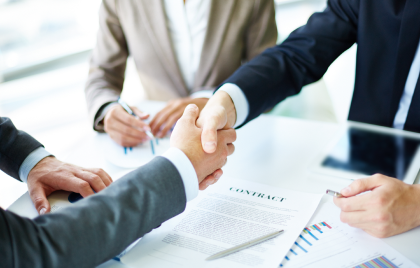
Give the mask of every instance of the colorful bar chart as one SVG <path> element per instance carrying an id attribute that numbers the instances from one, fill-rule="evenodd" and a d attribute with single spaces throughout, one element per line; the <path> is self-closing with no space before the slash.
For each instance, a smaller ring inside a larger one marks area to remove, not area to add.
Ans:
<path id="1" fill-rule="evenodd" d="M 398 267 L 384 256 L 383 256 L 376 258 L 369 261 L 353 267 L 354 268 L 398 268 Z"/>
<path id="2" fill-rule="evenodd" d="M 296 255 L 304 253 L 308 253 L 309 248 L 307 248 L 307 246 L 312 247 L 314 241 L 319 241 L 319 238 L 315 235 L 314 235 L 313 231 L 318 232 L 318 234 L 317 235 L 325 233 L 321 230 L 324 228 L 332 229 L 332 227 L 324 221 L 317 224 L 314 224 L 303 229 L 302 235 L 301 233 L 298 237 L 302 240 L 300 241 L 295 241 L 294 246 L 295 244 L 296 248 L 291 248 L 290 251 L 295 257 Z M 287 261 L 290 261 L 290 258 L 288 256 L 284 256 Z M 280 264 L 280 268 L 284 265 Z M 367 267 L 371 268 L 371 266 L 366 266 Z M 377 266 L 372 266 L 373 267 L 377 268 L 375 267 Z M 365 266 L 361 266 L 361 267 L 365 267 Z M 386 267 L 388 266 L 383 266 Z"/>

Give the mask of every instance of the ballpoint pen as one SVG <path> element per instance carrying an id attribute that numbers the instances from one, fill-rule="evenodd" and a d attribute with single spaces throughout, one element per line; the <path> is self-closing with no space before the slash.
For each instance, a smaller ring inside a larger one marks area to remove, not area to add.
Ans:
<path id="1" fill-rule="evenodd" d="M 336 197 L 341 198 L 339 197 L 344 197 L 338 192 L 337 192 L 327 189 L 326 192 L 326 194 Z"/>
<path id="2" fill-rule="evenodd" d="M 284 231 L 285 230 L 280 230 L 269 234 L 244 243 L 236 246 L 229 249 L 224 250 L 220 252 L 210 256 L 206 259 L 207 261 L 217 259 L 238 251 L 252 246 L 262 242 L 271 238 L 273 238 L 283 233 Z"/>
<path id="3" fill-rule="evenodd" d="M 120 97 L 118 100 L 118 102 L 123 108 L 126 112 L 132 115 L 138 119 L 139 118 L 131 109 Z M 155 153 L 153 142 L 154 137 L 155 138 L 151 132 L 147 130 L 143 130 L 146 134 L 151 140 L 150 139 L 151 149 L 154 156 Z M 125 154 L 127 151 L 126 146 L 125 148 Z M 130 147 L 130 150 L 132 150 L 132 147 Z"/>

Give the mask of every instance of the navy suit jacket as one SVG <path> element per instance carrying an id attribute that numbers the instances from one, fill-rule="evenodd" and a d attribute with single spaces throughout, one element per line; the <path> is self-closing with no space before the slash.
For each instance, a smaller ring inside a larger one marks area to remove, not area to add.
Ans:
<path id="1" fill-rule="evenodd" d="M 289 96 L 299 93 L 303 86 L 318 80 L 323 76 L 332 62 L 341 54 L 355 43 L 358 43 L 355 87 L 349 115 L 349 120 L 391 127 L 395 116 L 408 74 L 420 37 L 420 0 L 329 0 L 325 11 L 313 14 L 305 25 L 296 30 L 280 45 L 270 48 L 239 69 L 225 82 L 236 84 L 242 89 L 248 100 L 250 111 L 245 123 L 253 119 Z M 407 121 L 412 116 L 420 116 L 420 109 L 415 105 L 411 105 Z M 408 130 L 420 132 L 420 119 L 418 124 Z M 412 100 L 419 97 L 419 82 Z"/>
<path id="2" fill-rule="evenodd" d="M 0 169 L 9 175 L 16 179 L 20 180 L 19 175 L 19 169 L 21 165 L 28 155 L 36 149 L 42 146 L 39 142 L 25 132 L 16 129 L 14 125 L 10 119 L 5 117 L 0 117 Z"/>

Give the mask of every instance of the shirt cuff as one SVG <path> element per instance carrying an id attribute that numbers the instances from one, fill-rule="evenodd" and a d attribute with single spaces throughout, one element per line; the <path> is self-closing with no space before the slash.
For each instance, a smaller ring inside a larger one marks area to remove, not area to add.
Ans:
<path id="1" fill-rule="evenodd" d="M 182 179 L 184 185 L 186 196 L 187 202 L 193 200 L 198 194 L 198 180 L 196 172 L 191 162 L 188 158 L 179 148 L 172 147 L 162 155 L 162 156 L 169 160 L 177 169 Z"/>
<path id="2" fill-rule="evenodd" d="M 117 102 L 111 102 L 102 107 L 102 108 L 100 112 L 95 119 L 94 126 L 96 130 L 103 130 L 103 125 L 101 128 L 100 124 L 101 122 L 104 118 L 109 110 L 109 109 L 118 104 Z"/>
<path id="3" fill-rule="evenodd" d="M 249 104 L 247 99 L 245 95 L 241 89 L 236 85 L 231 83 L 226 83 L 219 88 L 219 90 L 226 92 L 231 98 L 235 107 L 236 113 L 236 122 L 234 126 L 234 128 L 235 128 L 243 124 L 248 116 L 249 112 Z"/>
<path id="4" fill-rule="evenodd" d="M 51 156 L 53 155 L 51 154 L 42 147 L 39 147 L 27 156 L 21 165 L 19 169 L 19 176 L 22 182 L 23 180 L 26 184 L 29 173 L 33 168 L 39 162 L 46 157 Z"/>
<path id="5" fill-rule="evenodd" d="M 209 98 L 207 99 L 211 98 L 214 92 L 214 90 L 201 90 L 199 91 L 198 91 L 190 95 L 190 97 L 194 99 L 199 98 Z"/>

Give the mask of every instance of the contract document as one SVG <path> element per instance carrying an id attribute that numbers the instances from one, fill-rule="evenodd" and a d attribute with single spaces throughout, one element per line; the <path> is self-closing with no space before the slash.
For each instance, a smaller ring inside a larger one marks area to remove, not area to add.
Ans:
<path id="1" fill-rule="evenodd" d="M 297 239 L 282 262 L 280 267 L 285 268 L 294 268 L 303 267 L 307 268 L 326 267 L 348 268 L 359 267 L 363 268 L 367 267 L 398 268 L 413 268 L 418 266 L 413 263 L 391 247 L 379 239 L 369 235 L 362 230 L 348 226 L 340 221 L 340 210 L 334 204 L 327 202 L 320 205 L 307 227 L 302 232 Z"/>
<path id="2" fill-rule="evenodd" d="M 313 194 L 298 192 L 250 182 L 223 177 L 217 184 L 200 193 L 196 199 L 188 203 L 185 211 L 145 236 L 136 246 L 120 260 L 125 264 L 134 267 L 227 267 L 231 268 L 248 267 L 278 267 L 280 263 L 315 211 L 323 194 Z M 283 234 L 254 246 L 216 260 L 204 261 L 207 257 L 221 251 L 273 232 L 277 230 L 284 230 Z"/>

